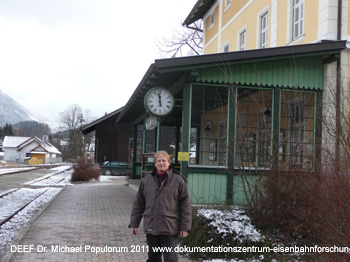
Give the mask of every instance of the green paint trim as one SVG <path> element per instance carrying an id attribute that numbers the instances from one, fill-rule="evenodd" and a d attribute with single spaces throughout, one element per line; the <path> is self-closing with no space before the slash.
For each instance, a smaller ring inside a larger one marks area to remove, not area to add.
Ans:
<path id="1" fill-rule="evenodd" d="M 315 95 L 315 127 L 314 125 L 315 132 L 314 141 L 315 145 L 314 164 L 314 169 L 317 171 L 321 166 L 321 158 L 322 136 L 322 132 L 323 112 L 323 107 L 322 103 L 323 99 L 323 93 L 319 90 Z"/>
<path id="2" fill-rule="evenodd" d="M 272 157 L 273 159 L 272 166 L 274 169 L 278 169 L 279 165 L 279 159 L 280 133 L 280 129 L 281 109 L 281 92 L 280 88 L 275 88 L 273 91 L 273 108 L 272 112 L 273 116 L 272 127 Z"/>
<path id="3" fill-rule="evenodd" d="M 161 125 L 159 120 L 158 118 L 157 127 L 156 133 L 155 144 L 156 142 L 155 148 L 155 152 L 158 152 L 159 151 L 160 139 L 160 129 Z"/>
<path id="4" fill-rule="evenodd" d="M 186 83 L 183 90 L 183 99 L 182 120 L 182 148 L 182 152 L 189 152 L 190 144 L 189 146 L 190 140 L 191 116 L 192 100 L 192 86 L 190 83 Z M 188 169 L 188 161 L 182 161 L 181 164 L 181 173 L 186 177 L 187 177 Z"/>
<path id="5" fill-rule="evenodd" d="M 228 109 L 227 136 L 227 155 L 228 159 L 227 163 L 228 167 L 232 169 L 234 165 L 236 142 L 236 131 L 237 111 L 238 87 L 234 84 L 229 87 Z M 233 191 L 234 185 L 233 174 L 230 172 L 228 172 L 227 177 L 227 191 L 226 201 L 233 201 Z"/>
<path id="6" fill-rule="evenodd" d="M 138 129 L 138 125 L 136 124 L 133 125 L 134 130 L 133 139 L 134 139 L 133 148 L 133 163 L 136 163 L 137 157 L 137 145 Z M 137 166 L 133 165 L 133 170 L 132 177 L 133 179 L 138 178 L 140 177 L 136 174 L 137 169 L 136 171 L 136 167 Z"/>

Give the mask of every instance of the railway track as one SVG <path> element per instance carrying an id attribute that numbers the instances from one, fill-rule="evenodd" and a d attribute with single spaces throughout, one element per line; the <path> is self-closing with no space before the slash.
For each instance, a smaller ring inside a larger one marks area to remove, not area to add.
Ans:
<path id="1" fill-rule="evenodd" d="M 30 204 L 40 197 L 49 190 L 47 188 L 46 190 L 37 195 L 35 198 L 28 201 L 24 204 L 22 205 L 9 215 L 4 218 L 3 217 L 0 221 L 0 228 L 6 223 L 11 220 L 11 219 L 25 208 Z"/>
<path id="2" fill-rule="evenodd" d="M 9 190 L 0 195 L 0 228 L 8 222 L 32 203 L 41 198 L 44 194 L 48 192 L 50 188 L 54 187 L 59 184 L 66 179 L 67 175 L 61 174 L 66 172 L 70 169 L 68 168 L 63 170 L 47 175 L 43 177 L 29 182 L 24 184 L 24 187 L 20 188 L 16 188 L 12 190 Z M 24 195 L 30 196 L 27 199 L 22 197 Z M 44 181 L 49 181 L 46 186 Z M 38 189 L 32 189 L 35 188 L 40 188 Z"/>

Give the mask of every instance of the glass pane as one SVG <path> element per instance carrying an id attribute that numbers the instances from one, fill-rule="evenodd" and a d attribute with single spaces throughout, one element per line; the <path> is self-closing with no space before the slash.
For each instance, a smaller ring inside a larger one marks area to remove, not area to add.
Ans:
<path id="1" fill-rule="evenodd" d="M 239 88 L 238 91 L 237 117 L 236 130 L 235 168 L 254 168 L 261 167 L 259 168 L 270 167 L 271 157 L 271 135 L 272 113 L 272 90 L 263 90 L 247 88 Z"/>
<path id="2" fill-rule="evenodd" d="M 292 92 L 294 91 L 287 92 L 282 92 L 281 101 L 280 141 L 279 154 L 279 168 L 313 169 L 314 137 L 314 122 L 315 118 L 314 113 L 314 93 Z"/>
<path id="3" fill-rule="evenodd" d="M 161 126 L 160 129 L 159 148 L 159 150 L 165 150 L 170 155 L 170 159 L 172 162 L 175 161 L 176 151 L 176 127 L 172 126 Z"/>
<path id="4" fill-rule="evenodd" d="M 154 153 L 155 151 L 155 145 L 156 129 L 151 129 L 153 130 L 146 130 L 145 143 L 145 153 Z"/>
<path id="5" fill-rule="evenodd" d="M 226 165 L 227 129 L 227 108 L 228 88 L 221 86 L 194 85 L 192 88 L 192 99 L 191 122 L 190 147 L 190 164 L 194 164 L 210 166 Z"/>
<path id="6" fill-rule="evenodd" d="M 143 145 L 143 125 L 138 125 L 137 128 L 137 141 L 136 156 L 136 160 L 137 162 L 141 162 L 141 157 Z"/>

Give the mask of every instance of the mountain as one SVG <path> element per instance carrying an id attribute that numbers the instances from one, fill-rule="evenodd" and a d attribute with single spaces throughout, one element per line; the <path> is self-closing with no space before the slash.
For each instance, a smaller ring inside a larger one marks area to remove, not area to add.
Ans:
<path id="1" fill-rule="evenodd" d="M 0 90 L 0 126 L 4 126 L 7 124 L 15 124 L 20 122 L 21 121 L 36 121 L 40 122 L 33 116 L 32 116 L 30 112 L 13 99 L 4 93 Z"/>

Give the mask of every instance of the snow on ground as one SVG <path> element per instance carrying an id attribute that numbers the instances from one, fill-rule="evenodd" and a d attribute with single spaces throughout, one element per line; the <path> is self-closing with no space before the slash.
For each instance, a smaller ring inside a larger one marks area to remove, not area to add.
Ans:
<path id="1" fill-rule="evenodd" d="M 48 190 L 44 188 L 36 189 L 26 188 L 22 188 L 18 190 L 3 197 L 0 201 L 0 221 L 4 220 L 7 217 L 20 208 L 26 203 L 28 203 L 34 199 L 46 190 Z"/>
<path id="2" fill-rule="evenodd" d="M 224 238 L 227 234 L 236 236 L 231 240 L 241 242 L 245 240 L 249 240 L 255 242 L 259 242 L 264 240 L 264 236 L 259 233 L 251 223 L 250 218 L 244 214 L 244 211 L 238 208 L 234 208 L 229 210 L 203 209 L 198 209 L 198 214 L 211 221 L 209 224 L 216 228 L 218 234 L 219 234 Z"/>
<path id="3" fill-rule="evenodd" d="M 70 181 L 72 172 L 73 171 L 68 169 L 70 168 L 66 168 L 53 174 L 52 173 L 44 176 L 40 178 L 24 183 L 24 185 L 39 186 L 56 186 L 71 185 Z M 66 171 L 61 171 L 64 170 Z"/>
<path id="4" fill-rule="evenodd" d="M 215 228 L 217 233 L 223 238 L 227 238 L 228 235 L 233 236 L 232 243 L 237 242 L 241 243 L 245 240 L 256 242 L 264 241 L 265 236 L 261 235 L 259 231 L 252 225 L 249 217 L 245 214 L 244 210 L 237 207 L 233 207 L 235 208 L 225 210 L 211 209 L 198 209 L 198 216 L 203 216 L 206 220 L 210 221 L 209 224 Z M 248 260 L 234 259 L 229 260 L 219 259 L 205 260 L 202 262 L 257 262 L 264 261 L 264 256 L 262 255 L 257 259 L 246 259 Z"/>
<path id="5" fill-rule="evenodd" d="M 101 175 L 99 181 L 102 182 L 113 182 L 128 183 L 129 179 L 128 176 L 109 176 Z"/>
<path id="6" fill-rule="evenodd" d="M 32 170 L 30 169 L 34 169 L 37 167 L 19 167 L 15 168 L 0 168 L 0 175 L 4 174 L 15 173 L 23 171 Z"/>
<path id="7" fill-rule="evenodd" d="M 15 173 L 23 171 L 27 171 L 32 169 L 36 169 L 39 167 L 37 166 L 24 166 L 20 167 L 1 167 L 0 170 L 0 175 L 5 174 Z M 57 171 L 62 171 L 68 168 L 72 168 L 69 166 L 59 166 L 55 168 L 50 169 L 52 170 Z M 45 165 L 42 165 L 42 167 L 45 167 Z"/>

